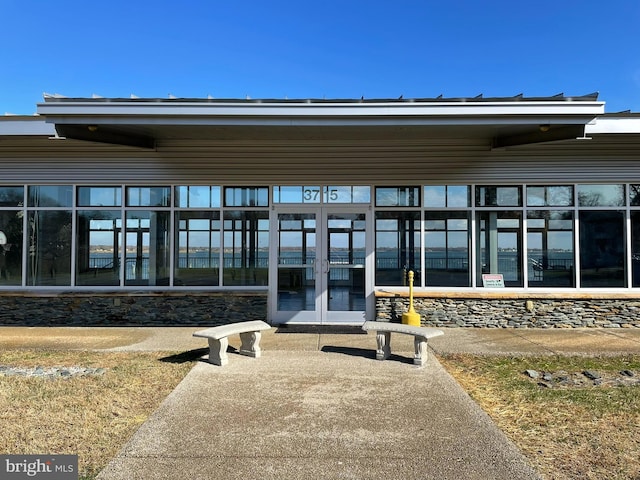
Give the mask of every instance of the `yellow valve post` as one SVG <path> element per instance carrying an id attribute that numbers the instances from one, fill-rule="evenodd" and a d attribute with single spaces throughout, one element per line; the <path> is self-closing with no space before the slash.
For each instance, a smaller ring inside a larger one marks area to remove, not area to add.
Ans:
<path id="1" fill-rule="evenodd" d="M 413 326 L 421 326 L 420 315 L 414 310 L 413 299 L 413 290 L 414 272 L 409 270 L 409 308 L 408 312 L 402 314 L 402 323 Z"/>

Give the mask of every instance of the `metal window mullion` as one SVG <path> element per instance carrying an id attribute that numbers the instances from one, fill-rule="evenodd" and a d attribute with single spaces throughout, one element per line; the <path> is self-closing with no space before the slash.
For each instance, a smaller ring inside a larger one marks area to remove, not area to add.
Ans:
<path id="1" fill-rule="evenodd" d="M 22 276 L 21 287 L 27 287 L 27 282 L 29 246 L 28 217 L 29 212 L 27 205 L 28 192 L 27 191 L 28 187 L 26 184 L 22 186 L 24 187 L 23 196 L 23 204 L 22 208 L 23 214 L 23 235 L 22 242 L 23 246 L 22 253 L 23 251 L 21 262 L 22 260 Z"/>
<path id="2" fill-rule="evenodd" d="M 169 220 L 168 244 L 170 258 L 169 259 L 169 286 L 170 288 L 174 286 L 174 268 L 175 252 L 174 247 L 176 230 L 175 232 L 175 184 L 169 184 L 170 193 L 169 212 L 170 217 Z"/>
<path id="3" fill-rule="evenodd" d="M 127 236 L 126 201 L 126 185 L 122 184 L 121 187 L 121 204 L 120 208 L 121 212 L 121 226 L 120 233 L 121 237 L 120 242 L 120 253 L 119 251 L 120 265 L 119 280 L 121 289 L 125 289 L 126 271 L 127 264 L 126 266 Z"/>
<path id="4" fill-rule="evenodd" d="M 477 225 L 477 214 L 475 198 L 475 192 L 476 184 L 470 185 L 471 191 L 471 210 L 470 208 L 471 216 L 470 232 L 471 236 L 471 257 L 469 260 L 471 263 L 471 286 L 474 290 L 478 288 L 477 281 L 477 268 L 479 253 L 477 249 L 478 242 L 477 235 L 478 230 Z"/>
<path id="5" fill-rule="evenodd" d="M 581 289 L 581 278 L 580 271 L 581 273 L 580 254 L 580 224 L 579 213 L 578 190 L 578 184 L 574 184 L 574 204 L 573 208 L 574 212 L 574 264 L 575 266 L 574 271 L 575 289 Z"/>
<path id="6" fill-rule="evenodd" d="M 631 252 L 632 248 L 631 231 L 631 219 L 630 215 L 631 211 L 629 193 L 630 185 L 625 183 L 625 253 L 626 275 L 626 289 L 631 289 L 633 286 L 633 266 Z"/>
<path id="7" fill-rule="evenodd" d="M 528 250 L 528 208 L 526 196 L 527 184 L 523 184 L 522 213 L 522 223 L 521 227 L 522 231 L 522 251 L 519 255 L 521 263 L 522 272 L 523 288 L 527 291 L 529 287 L 528 266 L 529 255 Z"/>
<path id="8" fill-rule="evenodd" d="M 72 208 L 71 206 L 72 220 L 71 250 L 70 255 L 71 259 L 70 266 L 70 283 L 71 287 L 76 287 L 76 267 L 77 263 L 76 259 L 77 255 L 76 241 L 77 229 L 77 223 L 76 219 L 77 213 L 77 187 L 74 183 L 72 186 Z"/>

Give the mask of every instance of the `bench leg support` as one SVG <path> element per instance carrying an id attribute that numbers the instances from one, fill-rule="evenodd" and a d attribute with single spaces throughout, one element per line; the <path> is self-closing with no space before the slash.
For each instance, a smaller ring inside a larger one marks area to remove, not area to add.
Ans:
<path id="1" fill-rule="evenodd" d="M 261 337 L 261 333 L 259 330 L 254 332 L 248 332 L 240 334 L 241 343 L 241 347 L 239 353 L 250 357 L 257 358 L 261 356 L 261 349 L 259 344 Z"/>
<path id="2" fill-rule="evenodd" d="M 209 338 L 209 362 L 219 366 L 225 366 L 228 362 L 227 348 L 228 348 L 228 337 L 224 337 L 218 340 Z"/>
<path id="3" fill-rule="evenodd" d="M 376 359 L 379 360 L 385 360 L 390 357 L 391 349 L 390 344 L 391 336 L 391 332 L 382 332 L 378 331 L 376 335 L 377 344 Z"/>
<path id="4" fill-rule="evenodd" d="M 427 360 L 427 339 L 423 337 L 415 336 L 414 339 L 414 349 L 415 347 L 414 364 L 417 365 L 424 365 Z"/>

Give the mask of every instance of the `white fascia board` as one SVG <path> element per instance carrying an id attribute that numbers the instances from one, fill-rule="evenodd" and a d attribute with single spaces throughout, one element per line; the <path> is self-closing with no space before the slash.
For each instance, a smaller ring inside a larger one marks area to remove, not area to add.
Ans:
<path id="1" fill-rule="evenodd" d="M 38 113 L 53 123 L 84 123 L 198 125 L 246 125 L 250 124 L 273 125 L 371 125 L 402 124 L 435 125 L 546 123 L 583 123 L 604 112 L 604 102 L 571 102 L 567 101 L 547 102 L 483 102 L 329 103 L 268 103 L 154 102 L 143 103 L 123 102 L 79 102 L 47 102 L 38 104 Z"/>
<path id="2" fill-rule="evenodd" d="M 56 134 L 54 125 L 46 123 L 44 118 L 29 119 L 25 118 L 20 118 L 4 117 L 0 119 L 0 136 L 53 136 Z"/>
<path id="3" fill-rule="evenodd" d="M 640 134 L 640 118 L 603 118 L 599 117 L 585 126 L 585 134 Z"/>

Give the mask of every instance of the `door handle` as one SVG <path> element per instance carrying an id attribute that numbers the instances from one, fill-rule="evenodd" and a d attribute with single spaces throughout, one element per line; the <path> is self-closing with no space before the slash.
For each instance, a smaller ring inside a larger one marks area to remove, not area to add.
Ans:
<path id="1" fill-rule="evenodd" d="M 328 274 L 329 272 L 329 261 L 328 259 L 324 259 L 323 261 L 324 265 L 323 272 L 324 274 Z"/>

